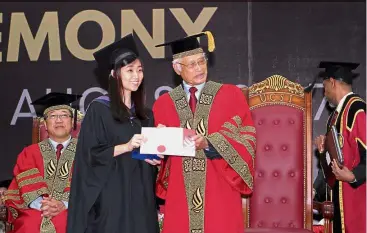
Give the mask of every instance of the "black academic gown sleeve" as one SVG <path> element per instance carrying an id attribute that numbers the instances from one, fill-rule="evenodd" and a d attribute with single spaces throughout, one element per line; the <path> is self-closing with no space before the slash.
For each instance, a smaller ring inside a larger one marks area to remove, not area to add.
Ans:
<path id="1" fill-rule="evenodd" d="M 318 171 L 318 174 L 313 184 L 313 188 L 314 188 L 316 192 L 314 200 L 319 202 L 323 202 L 326 201 L 327 187 L 327 183 L 326 183 L 321 167 Z"/>
<path id="2" fill-rule="evenodd" d="M 114 145 L 108 143 L 108 138 L 109 136 L 105 128 L 105 119 L 103 114 L 111 114 L 105 110 L 110 110 L 98 102 L 93 102 L 90 106 L 83 120 L 79 135 L 74 164 L 69 203 L 67 226 L 67 233 L 84 233 L 87 227 L 88 213 L 91 209 L 108 177 L 112 166 L 114 162 L 113 157 L 114 149 Z"/>

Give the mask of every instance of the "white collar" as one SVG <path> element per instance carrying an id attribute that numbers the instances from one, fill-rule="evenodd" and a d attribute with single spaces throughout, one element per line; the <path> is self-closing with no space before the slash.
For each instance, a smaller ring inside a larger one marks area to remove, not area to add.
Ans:
<path id="1" fill-rule="evenodd" d="M 204 87 L 206 82 L 203 83 L 198 85 L 193 86 L 197 88 L 197 93 L 201 93 L 201 92 Z M 183 86 L 186 93 L 189 93 L 189 90 L 192 86 L 188 84 L 184 81 L 183 82 Z"/>
<path id="2" fill-rule="evenodd" d="M 350 92 L 346 94 L 339 102 L 336 108 L 336 110 L 339 114 L 342 108 L 346 98 L 350 95 L 354 93 L 352 92 Z"/>
<path id="3" fill-rule="evenodd" d="M 56 152 L 56 148 L 59 143 L 55 141 L 50 138 L 48 138 L 54 149 Z M 64 145 L 63 146 L 63 149 L 67 147 L 71 140 L 71 135 L 68 140 L 67 140 L 60 144 Z"/>

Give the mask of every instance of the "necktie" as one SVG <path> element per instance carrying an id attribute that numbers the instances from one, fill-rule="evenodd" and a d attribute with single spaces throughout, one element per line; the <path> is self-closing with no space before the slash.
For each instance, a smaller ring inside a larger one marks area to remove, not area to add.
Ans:
<path id="1" fill-rule="evenodd" d="M 56 149 L 56 154 L 57 160 L 60 158 L 61 152 L 63 148 L 63 145 L 62 144 L 58 144 L 56 148 L 57 150 Z"/>
<path id="2" fill-rule="evenodd" d="M 333 114 L 332 118 L 330 122 L 329 128 L 335 124 L 338 116 L 338 112 L 335 110 Z"/>
<path id="3" fill-rule="evenodd" d="M 195 113 L 196 106 L 197 102 L 197 98 L 196 98 L 195 94 L 197 90 L 197 88 L 195 87 L 191 87 L 189 90 L 190 94 L 189 105 L 191 109 L 192 113 Z"/>

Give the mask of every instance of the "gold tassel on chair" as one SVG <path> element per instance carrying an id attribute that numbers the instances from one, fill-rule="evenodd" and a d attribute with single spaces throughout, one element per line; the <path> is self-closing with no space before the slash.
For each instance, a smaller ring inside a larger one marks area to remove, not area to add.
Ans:
<path id="1" fill-rule="evenodd" d="M 215 43 L 213 35 L 210 31 L 207 31 L 203 32 L 207 35 L 208 43 L 208 50 L 209 52 L 213 52 L 215 49 Z"/>

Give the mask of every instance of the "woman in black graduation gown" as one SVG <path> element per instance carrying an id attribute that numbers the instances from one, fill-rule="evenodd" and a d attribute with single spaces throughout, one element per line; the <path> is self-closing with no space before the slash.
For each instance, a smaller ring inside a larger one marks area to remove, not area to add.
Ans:
<path id="1" fill-rule="evenodd" d="M 160 164 L 158 160 L 139 160 L 132 158 L 132 151 L 140 146 L 143 139 L 140 134 L 142 126 L 154 127 L 152 111 L 144 108 L 143 68 L 132 35 L 129 35 L 95 53 L 95 57 L 100 69 L 105 70 L 109 76 L 109 94 L 95 99 L 89 106 L 83 121 L 78 140 L 70 192 L 67 233 L 158 233 L 159 229 L 154 188 L 156 176 L 156 164 Z"/>

